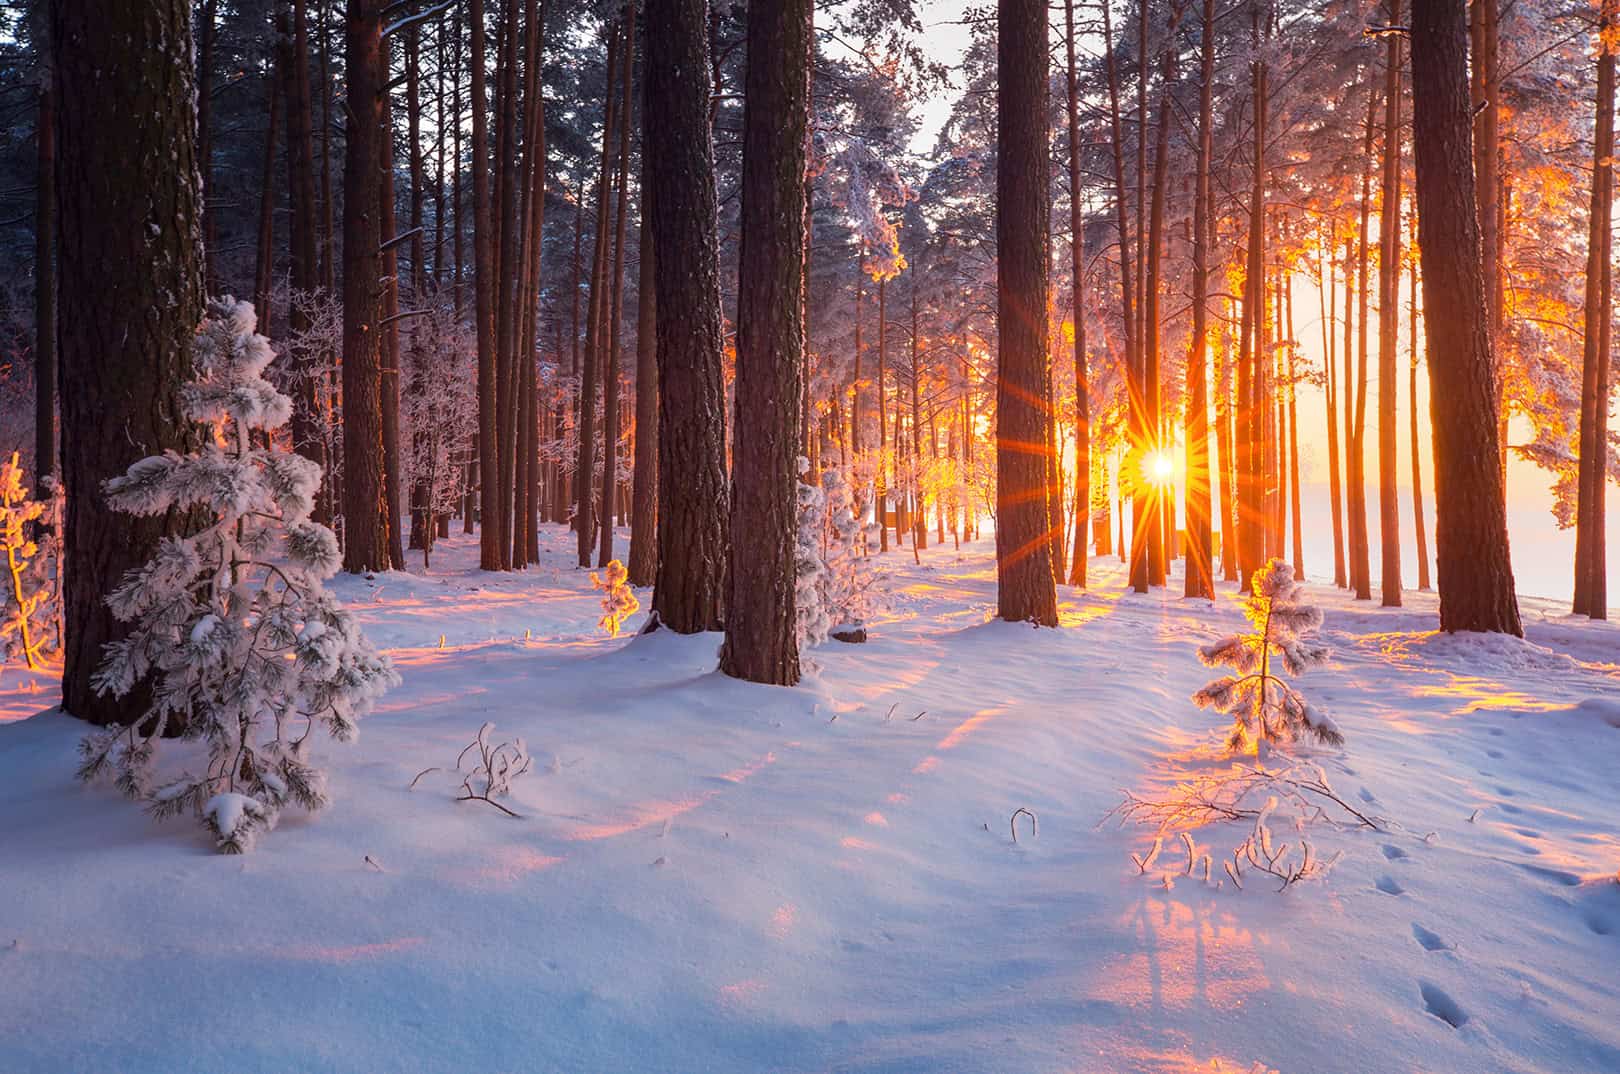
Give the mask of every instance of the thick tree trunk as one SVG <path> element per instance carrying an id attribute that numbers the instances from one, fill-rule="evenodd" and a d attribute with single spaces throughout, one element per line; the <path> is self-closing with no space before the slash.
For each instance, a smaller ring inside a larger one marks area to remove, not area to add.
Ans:
<path id="1" fill-rule="evenodd" d="M 659 562 L 652 609 L 663 625 L 684 634 L 722 627 L 729 546 L 728 494 L 725 467 L 725 400 L 714 163 L 709 120 L 708 48 L 704 0 L 648 0 L 645 11 L 646 39 L 660 43 L 648 55 L 648 153 L 652 162 L 652 207 L 655 248 L 666 253 L 655 265 L 658 310 L 657 349 L 660 390 L 659 439 Z"/>
<path id="2" fill-rule="evenodd" d="M 1398 427 L 1396 417 L 1399 386 L 1397 359 L 1401 192 L 1401 37 L 1392 34 L 1386 37 L 1386 65 L 1383 173 L 1380 206 L 1380 251 L 1378 439 L 1382 606 L 1401 607 L 1402 595 L 1397 472 Z M 1389 0 L 1388 20 L 1393 25 L 1399 21 L 1400 0 Z"/>
<path id="3" fill-rule="evenodd" d="M 202 436 L 180 415 L 179 388 L 190 377 L 192 340 L 204 313 L 201 193 L 190 2 L 154 0 L 137 5 L 109 5 L 99 0 L 59 0 L 51 5 L 51 35 L 58 102 L 56 181 L 59 210 L 60 291 L 65 307 L 85 314 L 62 319 L 59 327 L 62 417 L 62 471 L 69 497 L 65 528 L 63 709 L 98 724 L 127 722 L 145 710 L 143 698 L 99 696 L 91 683 L 106 646 L 126 633 L 107 608 L 103 596 L 131 569 L 146 563 L 178 518 L 136 518 L 112 511 L 96 490 L 142 457 L 198 448 Z"/>
<path id="4" fill-rule="evenodd" d="M 384 210 L 380 172 L 384 162 L 386 74 L 380 19 L 381 0 L 349 0 L 346 19 L 345 69 L 347 74 L 343 227 L 343 315 L 344 569 L 357 573 L 390 569 L 388 504 L 385 464 L 383 381 L 384 309 L 386 298 L 382 244 Z"/>
<path id="5" fill-rule="evenodd" d="M 1441 630 L 1503 632 L 1522 636 L 1509 551 L 1503 476 L 1498 460 L 1497 401 L 1484 281 L 1478 258 L 1480 239 L 1474 204 L 1470 99 L 1467 78 L 1467 29 L 1462 0 L 1414 0 L 1411 22 L 1416 190 L 1431 389 L 1430 406 L 1436 456 L 1437 556 Z"/>
<path id="6" fill-rule="evenodd" d="M 1608 368 L 1613 359 L 1607 342 L 1612 318 L 1611 267 L 1614 129 L 1617 59 L 1607 39 L 1613 35 L 1620 7 L 1615 0 L 1604 0 L 1600 20 L 1600 54 L 1598 58 L 1593 179 L 1586 272 L 1583 365 L 1577 475 L 1576 543 L 1573 613 L 1607 619 L 1605 524 L 1609 450 L 1607 431 L 1609 400 Z"/>
<path id="7" fill-rule="evenodd" d="M 1043 373 L 1047 353 L 1048 241 L 1047 17 L 1044 0 L 1001 0 L 998 8 L 997 133 L 998 158 L 996 199 L 998 328 L 997 415 L 997 493 L 996 540 L 999 616 L 1006 620 L 1057 626 L 1055 583 L 1051 553 L 1047 450 L 1049 437 Z"/>
<path id="8" fill-rule="evenodd" d="M 749 8 L 743 162 L 731 525 L 749 540 L 731 545 L 725 640 L 720 653 L 720 669 L 731 676 L 773 685 L 793 685 L 799 681 L 796 598 L 797 493 L 804 338 L 805 193 L 808 135 L 811 0 L 783 0 L 773 4 L 754 4 Z"/>
<path id="9" fill-rule="evenodd" d="M 376 180 L 380 184 L 381 236 L 385 252 L 382 259 L 384 297 L 381 360 L 381 392 L 385 506 L 389 562 L 393 570 L 406 569 L 401 521 L 404 502 L 400 440 L 400 289 L 399 285 L 396 207 L 394 172 L 394 145 L 391 96 L 385 92 L 383 104 L 383 125 L 380 133 Z M 391 69 L 386 42 L 382 54 L 382 72 L 386 78 Z"/>

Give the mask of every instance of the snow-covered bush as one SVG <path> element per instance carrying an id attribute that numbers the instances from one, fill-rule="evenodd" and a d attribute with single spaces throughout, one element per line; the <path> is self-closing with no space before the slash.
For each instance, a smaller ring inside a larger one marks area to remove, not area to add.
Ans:
<path id="1" fill-rule="evenodd" d="M 1321 610 L 1302 601 L 1303 587 L 1293 579 L 1291 566 L 1274 558 L 1254 573 L 1251 593 L 1244 598 L 1244 612 L 1256 632 L 1229 636 L 1199 650 L 1200 659 L 1210 667 L 1231 667 L 1237 674 L 1225 675 L 1206 684 L 1192 697 L 1198 706 L 1234 716 L 1234 722 L 1227 742 L 1230 749 L 1252 752 L 1264 745 L 1286 744 L 1306 735 L 1333 746 L 1343 744 L 1343 735 L 1329 717 L 1319 711 L 1275 671 L 1278 663 L 1293 677 L 1326 660 L 1329 650 L 1306 640 L 1323 624 Z"/>
<path id="2" fill-rule="evenodd" d="M 604 613 L 598 624 L 611 637 L 617 637 L 625 620 L 640 609 L 639 601 L 628 581 L 627 569 L 620 560 L 615 559 L 609 562 L 602 575 L 592 572 L 590 576 L 593 587 L 604 591 L 601 603 Z"/>
<path id="3" fill-rule="evenodd" d="M 13 452 L 9 460 L 0 465 L 0 545 L 6 553 L 8 575 L 0 633 L 7 659 L 21 658 L 31 670 L 38 667 L 41 652 L 49 640 L 50 634 L 39 620 L 43 606 L 55 598 L 55 589 L 41 578 L 35 561 L 41 554 L 41 547 L 30 532 L 46 516 L 49 502 L 35 499 L 25 487 L 18 452 Z"/>
<path id="4" fill-rule="evenodd" d="M 318 723 L 339 741 L 354 738 L 357 720 L 398 678 L 389 660 L 368 644 L 356 621 L 322 586 L 340 564 L 334 533 L 308 519 L 321 478 L 320 467 L 265 436 L 256 446 L 253 430 L 272 431 L 288 420 L 293 403 L 261 376 L 275 354 L 255 327 L 253 306 L 228 297 L 212 302 L 192 351 L 195 379 L 180 391 L 184 417 L 211 428 L 213 436 L 197 453 L 145 457 L 104 487 L 116 509 L 145 517 L 172 512 L 207 520 L 189 536 L 164 538 L 151 562 L 129 572 L 107 599 L 115 616 L 133 626 L 128 637 L 110 644 L 93 681 L 100 693 L 121 697 L 149 682 L 148 708 L 126 724 L 95 732 L 82 742 L 81 779 L 112 773 L 120 789 L 161 819 L 190 811 L 202 821 L 224 853 L 242 853 L 291 803 L 313 811 L 327 804 L 323 775 L 309 760 L 309 735 Z M 172 731 L 207 743 L 207 767 L 152 786 L 158 741 Z"/>
<path id="5" fill-rule="evenodd" d="M 808 459 L 799 457 L 800 479 L 796 485 L 798 520 L 795 547 L 795 588 L 797 645 L 801 651 L 824 642 L 832 625 L 826 603 L 827 568 L 823 556 L 826 521 L 826 496 L 822 488 L 802 479 L 809 469 Z"/>
<path id="6" fill-rule="evenodd" d="M 831 631 L 834 635 L 859 632 L 879 609 L 880 585 L 869 551 L 877 526 L 865 520 L 867 505 L 856 497 L 839 469 L 831 468 L 823 472 L 822 487 L 825 497 L 825 516 L 822 558 L 825 565 L 822 592 L 822 610 L 832 624 Z"/>

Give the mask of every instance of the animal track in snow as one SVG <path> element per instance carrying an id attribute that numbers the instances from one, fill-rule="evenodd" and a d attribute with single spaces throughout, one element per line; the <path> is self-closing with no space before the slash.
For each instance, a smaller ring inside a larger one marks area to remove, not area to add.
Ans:
<path id="1" fill-rule="evenodd" d="M 1420 991 L 1426 1010 L 1455 1029 L 1467 1024 L 1468 1016 L 1451 996 L 1440 987 L 1425 981 L 1419 981 Z"/>
<path id="2" fill-rule="evenodd" d="M 1365 787 L 1360 787 L 1357 792 L 1362 801 L 1370 804 L 1377 801 L 1376 796 Z"/>
<path id="3" fill-rule="evenodd" d="M 1414 938 L 1424 949 L 1431 952 L 1451 950 L 1451 945 L 1447 944 L 1442 937 L 1419 924 L 1413 923 L 1411 927 Z"/>
<path id="4" fill-rule="evenodd" d="M 1375 882 L 1376 888 L 1383 893 L 1394 896 L 1399 896 L 1405 894 L 1405 889 L 1393 878 L 1387 875 L 1382 875 Z"/>
<path id="5" fill-rule="evenodd" d="M 1400 847 L 1393 844 L 1385 844 L 1381 846 L 1381 851 L 1384 857 L 1390 861 L 1405 860 L 1408 856 L 1405 850 Z"/>

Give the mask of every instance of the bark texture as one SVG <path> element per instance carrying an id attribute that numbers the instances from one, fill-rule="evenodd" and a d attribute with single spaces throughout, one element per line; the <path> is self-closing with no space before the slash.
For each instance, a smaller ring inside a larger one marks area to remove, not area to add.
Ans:
<path id="1" fill-rule="evenodd" d="M 1044 0 L 1001 0 L 998 11 L 998 151 L 996 219 L 998 248 L 997 501 L 996 541 L 999 615 L 1006 620 L 1057 626 L 1056 597 L 1051 550 L 1047 452 L 1050 441 L 1045 375 L 1048 335 L 1047 22 Z"/>
<path id="2" fill-rule="evenodd" d="M 683 634 L 721 628 L 723 621 L 726 568 L 729 554 L 728 494 L 725 467 L 725 429 L 722 332 L 714 166 L 709 117 L 707 4 L 702 0 L 648 0 L 644 17 L 647 39 L 659 44 L 647 56 L 647 123 L 655 248 L 683 254 L 659 258 L 654 269 L 658 308 L 657 359 L 659 374 L 659 561 L 652 608 L 661 624 Z"/>
<path id="3" fill-rule="evenodd" d="M 1497 399 L 1483 274 L 1479 263 L 1480 239 L 1474 204 L 1470 102 L 1467 77 L 1467 24 L 1462 0 L 1414 0 L 1411 23 L 1416 190 L 1431 389 L 1430 405 L 1436 463 L 1436 538 L 1441 630 L 1522 633 L 1509 552 L 1503 477 L 1498 461 Z"/>
<path id="4" fill-rule="evenodd" d="M 60 0 L 52 5 L 51 28 L 59 102 L 56 176 L 60 221 L 60 293 L 68 308 L 87 312 L 61 321 L 59 333 L 63 434 L 62 471 L 70 497 L 65 526 L 65 662 L 62 685 L 64 711 L 99 724 L 122 722 L 145 705 L 138 694 L 118 700 L 96 694 L 90 682 L 106 644 L 124 635 L 102 598 L 127 570 L 145 563 L 178 518 L 133 518 L 110 510 L 100 493 L 101 484 L 144 456 L 197 448 L 201 434 L 179 415 L 178 388 L 190 377 L 192 340 L 204 313 L 202 222 L 191 4 L 181 0 L 109 5 L 101 0 Z"/>
<path id="5" fill-rule="evenodd" d="M 809 97 L 810 0 L 783 0 L 749 7 L 744 132 L 731 525 L 748 539 L 731 544 L 725 639 L 720 656 L 721 670 L 734 677 L 776 685 L 796 685 L 800 676 L 795 597 L 798 468 L 804 337 L 805 194 Z"/>

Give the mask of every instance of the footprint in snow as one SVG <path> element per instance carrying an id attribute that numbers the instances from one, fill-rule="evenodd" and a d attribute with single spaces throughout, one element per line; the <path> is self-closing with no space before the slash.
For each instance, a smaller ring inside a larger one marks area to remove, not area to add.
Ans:
<path id="1" fill-rule="evenodd" d="M 1384 844 L 1381 848 L 1384 857 L 1390 861 L 1405 860 L 1408 856 L 1405 850 L 1398 846 L 1391 844 Z"/>
<path id="2" fill-rule="evenodd" d="M 1442 937 L 1419 924 L 1413 923 L 1411 927 L 1414 938 L 1426 951 L 1433 952 L 1451 950 L 1451 945 L 1447 944 Z"/>
<path id="3" fill-rule="evenodd" d="M 1357 792 L 1362 801 L 1369 804 L 1377 801 L 1376 796 L 1365 787 L 1360 787 Z"/>
<path id="4" fill-rule="evenodd" d="M 1468 1020 L 1468 1016 L 1451 996 L 1437 985 L 1424 981 L 1419 981 L 1420 991 L 1426 1011 L 1445 1022 L 1453 1028 L 1461 1028 Z"/>
<path id="5" fill-rule="evenodd" d="M 1487 751 L 1487 756 L 1492 759 L 1502 759 L 1505 755 L 1503 750 L 1491 749 Z"/>
<path id="6" fill-rule="evenodd" d="M 1392 896 L 1399 896 L 1405 893 L 1405 888 L 1393 878 L 1386 874 L 1378 878 L 1375 882 L 1375 886 L 1379 891 Z"/>
<path id="7" fill-rule="evenodd" d="M 1588 910 L 1583 915 L 1583 921 L 1591 932 L 1599 936 L 1610 936 L 1620 932 L 1620 920 L 1617 920 L 1617 916 L 1612 916 L 1593 910 Z"/>

